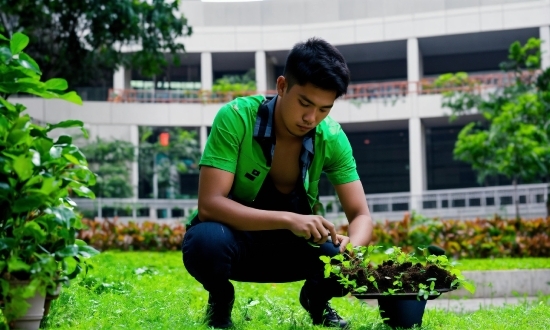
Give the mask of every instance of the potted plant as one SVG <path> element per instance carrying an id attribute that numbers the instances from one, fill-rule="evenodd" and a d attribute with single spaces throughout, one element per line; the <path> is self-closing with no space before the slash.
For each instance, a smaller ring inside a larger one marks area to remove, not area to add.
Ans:
<path id="1" fill-rule="evenodd" d="M 15 33 L 10 40 L 0 34 L 0 294 L 0 306 L 4 320 L 11 328 L 38 329 L 44 306 L 44 298 L 47 292 L 54 294 L 60 283 L 67 283 L 87 267 L 84 259 L 99 252 L 75 237 L 78 230 L 82 228 L 80 216 L 74 210 L 76 204 L 69 198 L 71 194 L 93 198 L 93 193 L 86 187 L 95 183 L 95 176 L 87 167 L 86 158 L 73 143 L 71 136 L 61 135 L 52 139 L 51 131 L 58 128 L 79 127 L 85 132 L 82 122 L 70 120 L 51 125 L 34 124 L 29 114 L 24 114 L 25 106 L 8 102 L 9 95 L 23 92 L 46 98 L 58 98 L 78 104 L 83 103 L 75 92 L 60 93 L 68 88 L 64 79 L 51 79 L 42 83 L 40 69 L 34 60 L 23 52 L 29 41 L 28 37 L 20 33 Z M 38 304 L 30 309 L 30 315 L 24 316 L 29 308 L 29 298 Z"/>
<path id="2" fill-rule="evenodd" d="M 411 328 L 415 325 L 421 326 L 426 301 L 437 298 L 440 294 L 463 287 L 471 292 L 475 290 L 473 284 L 466 280 L 459 270 L 455 267 L 456 263 L 448 260 L 441 248 L 433 247 L 419 250 L 423 252 L 421 256 L 417 256 L 413 253 L 405 253 L 398 247 L 393 247 L 385 251 L 385 257 L 382 263 L 377 264 L 371 260 L 372 253 L 377 247 L 373 246 L 363 247 L 354 247 L 349 243 L 344 253 L 332 257 L 322 256 L 321 260 L 325 263 L 325 277 L 334 277 L 347 288 L 351 290 L 351 294 L 360 299 L 378 299 L 380 313 L 385 323 L 393 327 Z"/>

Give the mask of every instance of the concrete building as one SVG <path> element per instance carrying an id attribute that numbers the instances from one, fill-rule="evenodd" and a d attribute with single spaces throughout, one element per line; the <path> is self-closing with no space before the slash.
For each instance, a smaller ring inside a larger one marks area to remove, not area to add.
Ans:
<path id="1" fill-rule="evenodd" d="M 88 101 L 81 107 L 59 101 L 25 100 L 32 116 L 43 121 L 53 122 L 70 118 L 83 120 L 97 136 L 126 139 L 138 143 L 138 125 L 187 127 L 199 130 L 202 146 L 206 140 L 208 129 L 220 105 L 212 95 L 198 92 L 211 90 L 214 80 L 226 74 L 242 74 L 254 68 L 258 92 L 267 93 L 274 88 L 276 77 L 282 73 L 287 53 L 296 42 L 315 36 L 325 38 L 341 51 L 350 67 L 352 83 L 347 96 L 337 101 L 330 115 L 341 123 L 353 146 L 358 168 L 373 214 L 380 218 L 401 217 L 404 210 L 418 210 L 423 214 L 456 217 L 481 216 L 509 210 L 511 188 L 506 178 L 493 178 L 486 187 L 480 187 L 469 165 L 453 160 L 452 153 L 457 134 L 466 123 L 480 118 L 474 114 L 451 123 L 448 119 L 449 110 L 441 108 L 441 94 L 422 88 L 422 84 L 448 72 L 464 71 L 477 76 L 489 89 L 503 83 L 498 64 L 506 59 L 509 45 L 517 40 L 523 43 L 533 36 L 543 40 L 543 67 L 550 67 L 550 0 L 270 0 L 247 2 L 210 2 L 195 0 L 182 0 L 181 9 L 193 27 L 193 36 L 183 39 L 187 53 L 181 56 L 181 66 L 170 68 L 153 83 L 122 67 L 114 75 L 110 100 Z M 547 189 L 545 184 L 525 184 L 520 190 L 523 214 L 542 215 L 546 213 L 545 205 Z M 333 191 L 327 181 L 319 187 L 325 201 L 332 200 Z M 196 187 L 189 183 L 182 188 L 192 194 Z M 187 177 L 188 182 L 196 182 L 196 175 Z M 136 186 L 139 179 L 135 174 L 132 181 Z"/>

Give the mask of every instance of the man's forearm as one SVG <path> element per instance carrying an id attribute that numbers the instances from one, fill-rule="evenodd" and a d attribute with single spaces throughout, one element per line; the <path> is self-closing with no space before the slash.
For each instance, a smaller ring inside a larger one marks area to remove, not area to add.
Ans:
<path id="1" fill-rule="evenodd" d="M 260 210 L 243 205 L 223 196 L 218 196 L 206 202 L 199 201 L 199 219 L 202 221 L 215 221 L 223 223 L 237 230 L 250 231 L 267 230 L 286 229 L 290 220 L 290 212 Z"/>
<path id="2" fill-rule="evenodd" d="M 369 244 L 372 238 L 373 224 L 370 215 L 359 215 L 350 221 L 348 229 L 348 233 L 351 243 L 355 246 L 365 246 Z"/>

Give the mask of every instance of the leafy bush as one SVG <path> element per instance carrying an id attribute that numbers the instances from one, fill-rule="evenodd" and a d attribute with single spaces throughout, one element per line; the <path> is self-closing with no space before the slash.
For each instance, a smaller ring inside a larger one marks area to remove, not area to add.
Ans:
<path id="1" fill-rule="evenodd" d="M 410 215 L 406 214 L 402 221 L 388 221 L 375 223 L 372 243 L 385 249 L 397 246 L 407 253 L 413 251 L 418 247 L 433 245 L 440 246 L 450 255 L 459 258 L 516 257 L 550 257 L 550 218 L 542 218 L 530 220 L 507 220 L 499 218 L 491 219 L 461 220 L 442 220 L 426 218 L 414 213 Z M 90 228 L 79 231 L 79 237 L 93 246 L 102 250 L 114 249 L 127 250 L 179 250 L 186 227 L 182 224 L 171 225 L 149 222 L 139 224 L 131 222 L 127 224 L 119 223 L 116 219 L 103 221 L 83 220 L 83 223 Z M 347 224 L 338 228 L 338 233 L 347 234 Z"/>
<path id="2" fill-rule="evenodd" d="M 6 320 L 10 322 L 24 315 L 29 306 L 25 299 L 35 296 L 37 292 L 45 295 L 47 290 L 54 290 L 59 283 L 69 283 L 86 265 L 83 259 L 98 252 L 81 241 L 75 239 L 76 231 L 82 228 L 79 215 L 74 212 L 75 203 L 68 197 L 71 193 L 84 197 L 95 197 L 88 186 L 95 184 L 95 176 L 87 167 L 86 158 L 73 143 L 71 136 L 63 135 L 55 140 L 48 136 L 56 128 L 79 127 L 85 132 L 82 122 L 70 120 L 43 126 L 33 123 L 29 115 L 24 113 L 25 106 L 8 102 L 9 95 L 23 92 L 46 98 L 57 98 L 80 104 L 82 99 L 74 92 L 60 93 L 67 89 L 67 81 L 55 78 L 42 83 L 40 69 L 34 60 L 23 51 L 29 42 L 28 36 L 16 32 L 10 40 L 0 34 L 0 268 L 1 308 Z"/>
<path id="3" fill-rule="evenodd" d="M 515 257 L 550 257 L 550 218 L 508 220 L 497 217 L 493 219 L 458 220 L 447 220 L 429 219 L 414 213 L 410 215 L 406 214 L 402 221 L 387 221 L 375 224 L 373 232 L 373 244 L 388 248 L 399 245 L 404 251 L 412 251 L 417 247 L 432 245 L 440 246 L 449 254 L 459 258 Z M 339 230 L 345 233 L 348 227 L 344 226 Z"/>
<path id="4" fill-rule="evenodd" d="M 99 221 L 84 219 L 83 222 L 87 227 L 78 233 L 78 238 L 81 239 L 100 250 L 117 249 L 127 251 L 143 250 L 154 251 L 179 250 L 185 233 L 185 226 L 182 224 L 171 225 L 152 222 L 146 222 L 140 223 L 130 222 L 126 224 L 120 223 L 116 219 Z"/>

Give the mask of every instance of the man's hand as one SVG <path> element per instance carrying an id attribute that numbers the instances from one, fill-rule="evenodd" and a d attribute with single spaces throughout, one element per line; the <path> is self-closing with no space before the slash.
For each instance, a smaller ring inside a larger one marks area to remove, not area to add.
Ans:
<path id="1" fill-rule="evenodd" d="M 340 254 L 341 253 L 343 253 L 346 249 L 347 244 L 350 243 L 350 238 L 346 236 L 337 234 L 337 242 L 333 241 L 335 245 L 339 245 Z"/>
<path id="2" fill-rule="evenodd" d="M 292 231 L 296 236 L 303 237 L 306 239 L 310 239 L 317 244 L 323 244 L 328 240 L 329 234 L 333 242 L 338 242 L 338 238 L 336 232 L 334 224 L 318 215 L 309 215 L 293 214 L 290 220 L 288 229 Z"/>

